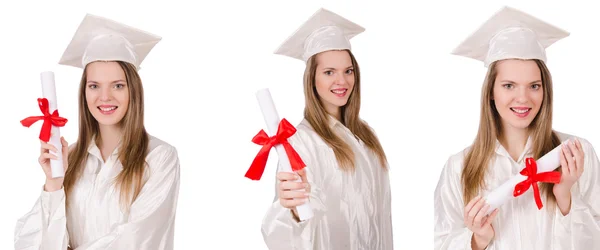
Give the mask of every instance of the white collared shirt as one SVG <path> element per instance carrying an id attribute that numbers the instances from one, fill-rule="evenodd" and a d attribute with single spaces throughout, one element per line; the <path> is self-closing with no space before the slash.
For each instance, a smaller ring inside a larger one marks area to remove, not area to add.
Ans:
<path id="1" fill-rule="evenodd" d="M 176 148 L 150 135 L 149 152 L 146 158 L 147 166 L 144 177 L 145 183 L 139 195 L 132 205 L 129 214 L 122 211 L 119 202 L 119 193 L 114 184 L 114 178 L 122 171 L 122 166 L 118 158 L 119 147 L 104 162 L 94 140 L 88 149 L 88 158 L 82 175 L 75 184 L 69 197 L 68 209 L 65 204 L 65 193 L 63 189 L 52 192 L 43 191 L 31 211 L 19 219 L 16 226 L 14 240 L 15 249 L 65 250 L 69 244 L 73 250 L 110 249 L 152 249 L 169 250 L 173 249 L 174 222 L 179 189 L 179 161 Z"/>
<path id="2" fill-rule="evenodd" d="M 584 172 L 572 190 L 572 204 L 570 212 L 564 217 L 557 205 L 549 208 L 544 194 L 540 195 L 544 206 L 540 211 L 535 204 L 532 187 L 520 196 L 511 199 L 499 208 L 499 212 L 492 224 L 495 231 L 495 237 L 486 249 L 493 250 L 581 250 L 600 249 L 600 164 L 597 156 L 591 144 L 584 139 L 578 138 L 582 145 L 585 155 L 584 162 Z M 435 193 L 434 221 L 435 225 L 435 250 L 456 250 L 471 249 L 471 241 L 472 233 L 464 224 L 464 205 L 462 192 L 461 175 L 464 158 L 469 148 L 449 157 L 441 174 Z M 524 167 L 525 158 L 530 157 L 531 139 L 529 137 L 524 151 L 515 162 L 504 147 L 497 141 L 495 155 L 489 167 L 485 180 L 487 188 L 480 193 L 484 196 L 513 176 L 518 175 Z M 558 132 L 561 141 L 575 137 Z"/>
<path id="3" fill-rule="evenodd" d="M 307 121 L 303 120 L 297 128 L 297 132 L 288 140 L 306 164 L 306 171 L 308 180 L 311 186 L 310 205 L 313 209 L 314 217 L 306 221 L 298 223 L 294 220 L 289 209 L 282 207 L 276 193 L 274 202 L 264 217 L 262 228 L 263 237 L 269 249 L 351 250 L 363 250 L 367 249 L 388 250 L 393 249 L 393 245 L 391 213 L 391 195 L 388 172 L 383 169 L 378 158 L 343 125 L 329 115 L 329 125 L 351 148 L 355 155 L 356 173 L 344 172 L 339 167 L 332 149 L 316 134 Z"/>

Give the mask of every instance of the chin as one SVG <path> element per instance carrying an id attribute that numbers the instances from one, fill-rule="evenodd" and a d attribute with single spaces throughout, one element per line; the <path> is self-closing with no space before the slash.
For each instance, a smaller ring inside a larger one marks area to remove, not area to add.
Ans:
<path id="1" fill-rule="evenodd" d="M 97 121 L 99 125 L 106 126 L 113 126 L 118 124 L 119 123 L 118 121 L 103 119 L 96 119 L 96 121 Z"/>
<path id="2" fill-rule="evenodd" d="M 335 103 L 336 106 L 341 107 L 345 106 L 348 102 L 348 100 L 342 100 L 344 101 L 339 101 Z"/>
<path id="3" fill-rule="evenodd" d="M 104 126 L 112 126 L 120 124 L 118 123 L 123 119 L 118 119 L 111 117 L 101 117 L 105 115 L 99 114 L 95 114 L 97 115 L 93 115 L 98 124 Z M 99 116 L 100 118 L 100 119 L 98 118 Z"/>
<path id="4" fill-rule="evenodd" d="M 511 126 L 518 129 L 528 129 L 531 124 L 532 121 L 522 121 L 518 122 L 514 122 L 510 123 Z"/>

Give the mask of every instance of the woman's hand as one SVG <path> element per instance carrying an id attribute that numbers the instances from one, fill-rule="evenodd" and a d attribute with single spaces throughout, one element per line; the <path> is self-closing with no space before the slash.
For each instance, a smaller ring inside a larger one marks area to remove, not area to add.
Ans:
<path id="1" fill-rule="evenodd" d="M 553 192 L 556 198 L 559 208 L 564 215 L 568 214 L 570 210 L 571 198 L 571 190 L 573 186 L 579 179 L 583 173 L 584 169 L 584 152 L 581 143 L 577 140 L 571 140 L 566 144 L 561 146 L 560 160 L 561 164 L 561 178 L 560 183 L 554 185 Z"/>
<path id="2" fill-rule="evenodd" d="M 485 204 L 485 200 L 480 195 L 470 201 L 466 206 L 464 210 L 464 222 L 468 229 L 473 232 L 473 236 L 471 240 L 472 249 L 485 249 L 490 243 L 495 236 L 495 232 L 493 228 L 492 223 L 498 213 L 498 209 L 495 209 L 488 217 L 485 214 L 489 208 L 489 204 Z"/>
<path id="3" fill-rule="evenodd" d="M 291 209 L 296 220 L 298 220 L 298 217 L 296 209 L 297 206 L 304 204 L 308 201 L 308 197 L 310 196 L 310 186 L 307 180 L 305 169 L 301 169 L 295 173 L 283 172 L 279 172 L 277 175 L 278 180 L 280 181 L 278 189 L 278 194 L 279 200 L 281 205 L 286 208 Z M 301 179 L 301 182 L 296 182 L 299 178 Z M 306 191 L 302 191 L 303 188 Z"/>
<path id="4" fill-rule="evenodd" d="M 56 178 L 52 178 L 52 174 L 50 160 L 52 159 L 56 160 L 59 158 L 50 152 L 51 151 L 57 154 L 58 150 L 52 144 L 41 141 L 41 146 L 40 155 L 38 160 L 44 172 L 46 177 L 46 181 L 44 186 L 44 190 L 48 192 L 52 192 L 61 189 L 63 184 L 64 178 L 62 177 Z M 65 173 L 68 166 L 68 144 L 66 140 L 61 136 L 62 152 L 63 166 Z"/>

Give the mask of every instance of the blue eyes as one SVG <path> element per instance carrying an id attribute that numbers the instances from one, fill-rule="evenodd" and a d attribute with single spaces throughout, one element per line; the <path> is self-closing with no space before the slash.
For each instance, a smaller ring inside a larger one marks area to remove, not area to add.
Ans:
<path id="1" fill-rule="evenodd" d="M 115 84 L 113 87 L 117 89 L 121 89 L 125 87 L 125 84 L 124 84 L 118 83 L 120 84 Z M 91 89 L 95 89 L 98 88 L 98 84 L 91 84 L 87 86 Z"/>
<path id="2" fill-rule="evenodd" d="M 332 70 L 328 70 L 324 72 L 324 74 L 329 76 L 333 75 L 334 72 Z M 349 75 L 354 73 L 354 70 L 353 69 L 349 69 L 344 72 Z"/>
<path id="3" fill-rule="evenodd" d="M 507 84 L 503 84 L 502 86 L 507 89 L 510 89 L 514 88 L 514 84 L 509 83 Z M 541 88 L 541 84 L 535 84 L 531 85 L 531 87 L 532 89 L 537 90 Z"/>

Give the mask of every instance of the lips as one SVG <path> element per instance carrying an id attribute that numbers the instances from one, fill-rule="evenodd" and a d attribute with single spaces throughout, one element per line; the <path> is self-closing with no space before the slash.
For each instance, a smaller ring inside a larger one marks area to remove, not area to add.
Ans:
<path id="1" fill-rule="evenodd" d="M 112 105 L 102 105 L 97 107 L 102 114 L 108 115 L 114 113 L 118 106 Z"/>
<path id="2" fill-rule="evenodd" d="M 340 97 L 344 97 L 346 94 L 348 90 L 347 88 L 339 88 L 337 89 L 332 89 L 331 92 L 337 96 Z"/>
<path id="3" fill-rule="evenodd" d="M 112 106 L 110 107 L 98 107 L 101 111 L 108 112 L 116 109 L 118 107 L 116 106 Z"/>
<path id="4" fill-rule="evenodd" d="M 524 107 L 511 107 L 510 110 L 514 112 L 512 113 L 521 118 L 528 116 L 532 108 Z"/>
<path id="5" fill-rule="evenodd" d="M 520 114 L 523 114 L 531 110 L 531 108 L 510 108 L 512 111 Z"/>

